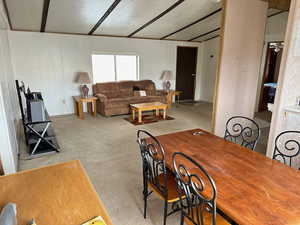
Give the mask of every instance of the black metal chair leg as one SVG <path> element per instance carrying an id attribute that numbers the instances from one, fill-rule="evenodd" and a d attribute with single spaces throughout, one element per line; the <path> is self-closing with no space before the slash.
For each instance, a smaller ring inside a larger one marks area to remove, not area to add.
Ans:
<path id="1" fill-rule="evenodd" d="M 147 203 L 147 197 L 145 194 L 144 199 L 144 218 L 146 219 Z"/>
<path id="2" fill-rule="evenodd" d="M 146 220 L 147 207 L 147 203 L 148 193 L 147 184 L 145 184 L 144 191 L 143 190 L 144 200 L 144 217 Z"/>
<path id="3" fill-rule="evenodd" d="M 182 212 L 181 214 L 180 225 L 184 225 L 184 217 Z"/>
<path id="4" fill-rule="evenodd" d="M 167 200 L 165 200 L 164 209 L 164 221 L 163 225 L 166 225 L 167 216 L 168 208 L 168 204 Z"/>

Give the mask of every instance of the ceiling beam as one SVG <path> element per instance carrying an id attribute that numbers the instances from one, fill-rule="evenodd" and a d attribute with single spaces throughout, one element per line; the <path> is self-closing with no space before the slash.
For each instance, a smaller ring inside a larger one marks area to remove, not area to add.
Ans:
<path id="1" fill-rule="evenodd" d="M 127 37 L 131 37 L 146 27 L 153 23 L 157 20 L 162 17 L 169 12 L 175 8 L 179 5 L 185 1 L 183 0 L 179 0 L 176 2 L 171 6 L 163 12 L 145 24 L 127 36 Z"/>
<path id="2" fill-rule="evenodd" d="M 203 17 L 183 27 L 173 32 L 168 34 L 161 38 L 160 39 L 162 40 L 168 37 L 173 35 L 174 34 L 184 30 L 208 18 L 214 15 L 222 10 L 222 8 L 221 8 L 219 9 L 218 9 Z"/>
<path id="3" fill-rule="evenodd" d="M 111 13 L 121 1 L 122 0 L 115 0 L 112 4 L 99 20 L 91 30 L 91 31 L 87 34 L 92 35 L 104 21 Z"/>
<path id="4" fill-rule="evenodd" d="M 261 0 L 269 3 L 269 8 L 273 8 L 281 10 L 288 11 L 290 7 L 291 1 L 292 0 Z"/>
<path id="5" fill-rule="evenodd" d="M 204 42 L 214 39 L 218 37 L 220 37 L 220 35 L 216 35 L 216 36 L 211 37 L 202 41 L 203 42 Z"/>
<path id="6" fill-rule="evenodd" d="M 288 11 L 281 11 L 268 15 L 268 18 L 270 18 L 281 14 L 286 12 Z"/>
<path id="7" fill-rule="evenodd" d="M 10 17 L 9 12 L 7 5 L 6 0 L 3 0 L 3 4 L 5 12 L 6 13 L 9 26 L 10 30 L 12 30 L 12 25 Z"/>
<path id="8" fill-rule="evenodd" d="M 41 25 L 40 32 L 45 32 L 46 25 L 47 21 L 48 13 L 50 2 L 50 0 L 44 0 L 43 8 L 42 19 Z"/>
<path id="9" fill-rule="evenodd" d="M 203 34 L 201 34 L 195 37 L 188 40 L 188 41 L 192 41 L 199 38 L 203 37 L 216 31 L 220 30 L 220 27 L 217 28 Z"/>

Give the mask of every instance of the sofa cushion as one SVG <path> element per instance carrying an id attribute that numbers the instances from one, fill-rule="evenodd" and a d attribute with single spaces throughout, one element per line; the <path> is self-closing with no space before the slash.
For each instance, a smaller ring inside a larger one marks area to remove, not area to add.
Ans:
<path id="1" fill-rule="evenodd" d="M 133 96 L 131 97 L 113 98 L 108 99 L 106 105 L 107 108 L 113 108 L 124 107 L 128 107 L 130 103 L 131 104 L 141 103 L 150 102 L 154 102 L 159 101 L 157 102 L 162 102 L 163 98 L 160 96 L 147 96 L 137 97 Z"/>
<path id="2" fill-rule="evenodd" d="M 119 87 L 118 82 L 106 82 L 104 83 L 98 83 L 93 86 L 95 86 L 94 91 L 96 91 L 97 92 L 93 94 L 97 94 L 99 93 L 103 94 L 108 98 L 114 98 L 119 96 L 120 95 L 120 91 Z"/>
<path id="3" fill-rule="evenodd" d="M 146 91 L 147 95 L 153 95 L 151 96 L 156 95 L 156 91 L 155 84 L 152 82 L 147 85 L 145 85 L 144 90 Z"/>
<path id="4" fill-rule="evenodd" d="M 120 81 L 119 83 L 118 81 L 119 88 L 128 88 L 133 89 L 133 87 L 137 81 Z"/>
<path id="5" fill-rule="evenodd" d="M 108 98 L 107 97 L 106 95 L 98 93 L 99 94 L 94 95 L 99 99 L 100 102 L 106 102 Z"/>
<path id="6" fill-rule="evenodd" d="M 131 98 L 131 102 L 132 104 L 137 103 L 153 102 L 163 102 L 163 98 L 160 96 L 142 96 L 140 97 L 136 97 L 132 99 Z"/>
<path id="7" fill-rule="evenodd" d="M 130 97 L 134 95 L 133 92 L 134 91 L 130 88 L 122 88 L 124 87 L 120 88 L 119 94 L 118 97 Z"/>

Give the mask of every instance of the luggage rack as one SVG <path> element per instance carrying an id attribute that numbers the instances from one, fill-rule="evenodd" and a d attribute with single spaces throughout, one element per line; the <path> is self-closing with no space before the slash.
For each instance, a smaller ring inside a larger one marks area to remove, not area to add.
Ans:
<path id="1" fill-rule="evenodd" d="M 37 121 L 32 119 L 29 115 L 28 104 L 30 91 L 28 90 L 26 94 L 24 82 L 20 87 L 18 80 L 16 80 L 16 85 L 21 113 L 26 145 L 28 146 L 29 153 L 31 158 L 37 157 L 48 154 L 58 153 L 60 148 L 57 142 L 56 136 L 52 124 L 52 122 L 46 109 L 43 109 L 42 114 L 43 112 L 43 119 Z M 23 93 L 26 100 L 27 109 L 24 111 L 22 98 L 21 94 Z M 42 100 L 41 95 L 39 100 L 43 101 Z"/>

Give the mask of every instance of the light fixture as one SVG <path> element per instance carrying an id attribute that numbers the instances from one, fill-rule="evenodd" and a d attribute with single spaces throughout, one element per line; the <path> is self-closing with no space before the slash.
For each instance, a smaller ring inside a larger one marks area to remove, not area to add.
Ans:
<path id="1" fill-rule="evenodd" d="M 269 45 L 272 50 L 273 48 L 276 53 L 277 53 L 281 51 L 282 48 L 283 50 L 284 46 L 284 42 L 272 42 L 274 43 L 270 43 Z"/>
<path id="2" fill-rule="evenodd" d="M 79 72 L 77 77 L 76 82 L 77 83 L 81 84 L 80 89 L 81 87 L 81 93 L 82 97 L 86 98 L 88 97 L 89 89 L 86 84 L 90 84 L 91 82 L 90 77 L 89 79 L 89 74 L 86 72 Z"/>
<path id="3" fill-rule="evenodd" d="M 169 91 L 171 87 L 171 85 L 170 81 L 173 80 L 173 76 L 172 71 L 166 70 L 164 71 L 163 72 L 161 77 L 162 78 L 160 79 L 164 81 L 163 86 L 166 91 Z"/>

